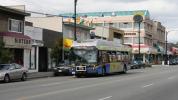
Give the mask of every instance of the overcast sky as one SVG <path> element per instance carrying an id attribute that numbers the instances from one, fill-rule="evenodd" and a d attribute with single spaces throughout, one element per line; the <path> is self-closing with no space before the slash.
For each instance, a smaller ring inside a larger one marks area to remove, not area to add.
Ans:
<path id="1" fill-rule="evenodd" d="M 101 11 L 116 11 L 135 10 L 149 10 L 151 17 L 151 19 L 153 19 L 161 22 L 167 29 L 167 31 L 170 31 L 168 35 L 168 41 L 171 42 L 177 42 L 178 40 L 178 26 L 177 28 L 178 22 L 178 8 L 177 3 L 178 5 L 178 0 L 78 0 L 77 11 L 78 12 L 92 12 Z M 0 0 L 1 5 L 5 6 L 14 5 L 26 5 L 26 9 L 28 10 L 46 13 L 53 14 L 66 13 L 73 12 L 73 4 L 74 0 Z M 171 31 L 174 30 L 176 31 Z"/>

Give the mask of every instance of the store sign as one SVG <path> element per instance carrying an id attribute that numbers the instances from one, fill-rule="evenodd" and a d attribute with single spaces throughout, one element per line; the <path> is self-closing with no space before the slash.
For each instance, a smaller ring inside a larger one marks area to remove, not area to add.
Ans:
<path id="1" fill-rule="evenodd" d="M 23 48 L 30 49 L 31 47 L 31 40 L 29 39 L 25 39 L 12 37 L 8 37 L 4 36 L 3 38 L 4 44 L 5 42 L 5 47 L 8 48 L 22 48 L 25 49 Z"/>

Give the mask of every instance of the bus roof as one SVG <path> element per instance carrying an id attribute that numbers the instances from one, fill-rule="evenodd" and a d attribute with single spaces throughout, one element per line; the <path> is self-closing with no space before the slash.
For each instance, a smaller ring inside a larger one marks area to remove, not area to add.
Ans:
<path id="1" fill-rule="evenodd" d="M 131 47 L 124 45 L 121 44 L 117 42 L 104 40 L 100 39 L 88 39 L 90 40 L 86 40 L 80 43 L 76 42 L 73 43 L 72 47 L 95 47 L 100 50 L 104 50 L 119 51 L 125 51 L 129 52 L 130 51 L 131 53 Z"/>

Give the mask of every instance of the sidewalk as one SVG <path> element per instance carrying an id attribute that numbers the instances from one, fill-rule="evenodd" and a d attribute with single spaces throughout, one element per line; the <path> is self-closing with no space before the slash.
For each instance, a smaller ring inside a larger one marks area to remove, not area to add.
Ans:
<path id="1" fill-rule="evenodd" d="M 158 67 L 163 66 L 161 67 L 171 66 L 169 65 L 164 65 L 160 64 L 158 65 L 151 65 L 154 67 Z"/>
<path id="2" fill-rule="evenodd" d="M 42 78 L 47 77 L 53 77 L 54 75 L 54 73 L 52 72 L 31 72 L 33 73 L 28 73 L 28 79 Z"/>

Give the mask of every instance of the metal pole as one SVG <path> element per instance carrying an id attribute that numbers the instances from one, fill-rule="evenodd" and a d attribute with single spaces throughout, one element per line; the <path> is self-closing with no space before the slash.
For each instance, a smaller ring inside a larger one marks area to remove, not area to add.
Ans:
<path id="1" fill-rule="evenodd" d="M 167 49 L 167 36 L 168 32 L 166 30 L 166 42 L 165 40 L 166 44 L 165 57 L 165 63 L 166 65 L 168 60 Z"/>
<path id="2" fill-rule="evenodd" d="M 74 41 L 77 41 L 76 30 L 76 10 L 77 0 L 74 0 Z"/>
<path id="3" fill-rule="evenodd" d="M 140 47 L 140 26 L 141 22 L 138 22 L 139 26 L 138 35 L 139 44 L 138 42 L 139 45 L 139 49 L 138 47 L 139 51 L 139 60 L 141 60 Z"/>
<path id="4" fill-rule="evenodd" d="M 138 36 L 139 44 L 138 42 L 139 46 L 138 50 L 139 48 L 139 53 L 138 57 L 139 55 L 139 60 L 141 60 L 140 47 L 140 26 L 142 25 L 140 25 L 143 20 L 143 19 L 142 15 L 137 14 L 135 15 L 134 15 L 133 19 L 139 26 L 138 32 Z"/>

